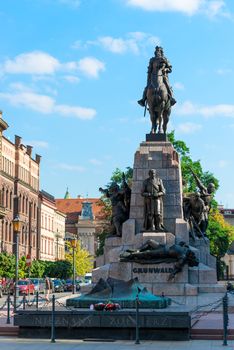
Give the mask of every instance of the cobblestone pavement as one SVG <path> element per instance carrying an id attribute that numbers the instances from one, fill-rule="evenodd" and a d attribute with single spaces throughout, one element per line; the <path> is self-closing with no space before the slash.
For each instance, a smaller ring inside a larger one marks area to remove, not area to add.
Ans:
<path id="1" fill-rule="evenodd" d="M 169 341 L 143 341 L 138 345 L 131 341 L 102 342 L 93 342 L 73 340 L 60 340 L 55 342 L 57 343 L 52 343 L 48 340 L 41 340 L 31 339 L 33 340 L 2 337 L 0 339 L 0 347 L 4 350 L 52 350 L 50 349 L 59 350 L 128 350 L 134 349 L 143 350 L 219 350 L 223 349 L 228 350 L 234 350 L 234 341 L 229 341 L 227 346 L 223 347 L 222 341 L 197 340 L 191 341 L 179 341 L 175 342 Z"/>

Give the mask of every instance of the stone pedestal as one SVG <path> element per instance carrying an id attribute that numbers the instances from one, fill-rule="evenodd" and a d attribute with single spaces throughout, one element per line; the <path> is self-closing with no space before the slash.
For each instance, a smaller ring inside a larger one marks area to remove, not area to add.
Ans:
<path id="1" fill-rule="evenodd" d="M 171 143 L 165 140 L 154 141 L 154 138 L 148 137 L 146 142 L 142 142 L 135 154 L 134 163 L 130 214 L 130 218 L 123 224 L 122 233 L 122 237 L 108 237 L 105 242 L 104 255 L 102 259 L 103 265 L 93 270 L 93 282 L 95 283 L 101 278 L 107 279 L 109 277 L 120 279 L 127 281 L 138 276 L 139 281 L 153 293 L 159 295 L 163 293 L 165 295 L 196 295 L 200 292 L 221 292 L 220 286 L 218 286 L 216 276 L 215 258 L 210 255 L 209 244 L 209 240 L 197 239 L 193 241 L 189 239 L 189 233 L 188 224 L 183 220 L 182 197 L 182 181 L 180 164 L 178 155 Z M 169 247 L 182 241 L 189 245 L 200 262 L 199 266 L 191 268 L 185 265 L 182 272 L 178 273 L 173 280 L 168 281 L 168 278 L 173 268 L 174 263 L 148 264 L 139 264 L 131 262 L 119 262 L 119 255 L 128 249 L 139 249 L 149 238 Z M 143 181 L 147 178 L 150 169 L 155 169 L 158 176 L 162 179 L 166 192 L 163 199 L 164 225 L 166 232 L 143 232 L 144 203 L 141 191 Z"/>
<path id="2" fill-rule="evenodd" d="M 157 171 L 157 175 L 162 179 L 164 186 L 166 190 L 166 194 L 163 199 L 164 203 L 164 225 L 167 230 L 175 235 L 176 225 L 176 218 L 183 218 L 182 205 L 182 185 L 180 165 L 178 155 L 170 142 L 151 142 L 149 141 L 141 143 L 139 148 L 135 153 L 133 173 L 132 193 L 131 200 L 130 218 L 136 220 L 136 233 L 140 232 L 143 226 L 144 204 L 143 198 L 141 195 L 142 182 L 147 178 L 150 169 L 154 169 Z"/>

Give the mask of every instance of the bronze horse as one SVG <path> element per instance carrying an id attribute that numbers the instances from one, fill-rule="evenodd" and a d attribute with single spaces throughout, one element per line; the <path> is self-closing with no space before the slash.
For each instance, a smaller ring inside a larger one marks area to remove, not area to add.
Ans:
<path id="1" fill-rule="evenodd" d="M 152 74 L 151 72 L 150 83 L 147 89 L 147 102 L 152 126 L 151 127 L 151 133 L 155 134 L 156 133 L 166 133 L 167 127 L 168 122 L 171 111 L 171 107 L 170 96 L 168 92 L 167 88 L 164 82 L 164 73 L 163 71 L 164 67 L 163 60 L 161 63 L 157 61 L 154 65 Z"/>

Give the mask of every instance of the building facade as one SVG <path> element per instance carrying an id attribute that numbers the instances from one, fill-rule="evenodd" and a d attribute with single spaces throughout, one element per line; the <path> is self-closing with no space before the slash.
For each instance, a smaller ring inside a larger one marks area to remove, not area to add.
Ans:
<path id="1" fill-rule="evenodd" d="M 56 205 L 58 209 L 66 215 L 66 239 L 71 239 L 75 237 L 80 240 L 81 247 L 89 251 L 90 255 L 94 256 L 97 248 L 97 235 L 103 225 L 104 218 L 103 215 L 103 209 L 99 198 L 88 198 L 84 199 L 79 197 L 77 198 L 69 198 L 66 192 L 65 199 L 56 199 Z"/>
<path id="2" fill-rule="evenodd" d="M 227 252 L 223 258 L 222 259 L 225 263 L 227 267 L 227 274 L 226 274 L 228 279 L 234 279 L 234 242 L 232 242 Z M 234 226 L 234 209 L 227 209 L 222 206 L 220 206 L 219 209 L 220 213 L 224 216 L 225 221 L 227 221 L 230 225 Z"/>
<path id="3" fill-rule="evenodd" d="M 21 141 L 21 137 L 15 136 L 14 144 L 6 138 L 3 133 L 8 127 L 7 123 L 2 118 L 2 113 L 0 113 L 0 167 L 1 165 L 0 176 L 1 204 L 0 216 L 1 220 L 0 229 L 0 252 L 4 251 L 11 253 L 15 253 L 15 236 L 13 232 L 12 220 L 18 214 L 22 222 L 22 228 L 19 234 L 19 256 L 30 254 L 32 259 L 39 258 L 40 253 L 39 249 L 40 245 L 39 222 L 39 196 L 40 160 L 40 156 L 36 154 L 35 159 L 32 158 L 32 147 L 29 145 L 24 145 Z"/>
<path id="4" fill-rule="evenodd" d="M 40 196 L 39 194 L 40 201 L 41 223 L 40 240 L 41 244 L 40 251 L 40 260 L 48 260 L 52 261 L 64 259 L 65 245 L 65 221 L 66 215 L 57 209 L 55 200 L 53 196 L 44 191 L 40 191 Z"/>

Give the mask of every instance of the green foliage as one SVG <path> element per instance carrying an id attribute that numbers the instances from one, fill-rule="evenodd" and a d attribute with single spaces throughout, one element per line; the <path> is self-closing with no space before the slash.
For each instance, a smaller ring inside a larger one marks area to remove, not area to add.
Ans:
<path id="1" fill-rule="evenodd" d="M 180 156 L 182 176 L 183 180 L 183 189 L 185 193 L 196 192 L 197 186 L 194 177 L 192 174 L 191 169 L 200 179 L 202 183 L 207 187 L 209 183 L 213 182 L 217 191 L 219 184 L 218 179 L 214 175 L 208 171 L 203 171 L 200 161 L 201 160 L 193 161 L 190 154 L 190 150 L 187 146 L 184 141 L 175 140 L 174 130 L 168 134 L 168 138 Z"/>
<path id="2" fill-rule="evenodd" d="M 130 167 L 126 167 L 126 168 L 125 172 L 118 168 L 116 168 L 112 174 L 109 184 L 107 185 L 107 189 L 111 184 L 112 182 L 116 182 L 120 187 L 122 183 L 122 177 L 123 173 L 124 173 L 126 181 L 131 188 L 132 179 L 133 175 L 133 169 Z"/>
<path id="3" fill-rule="evenodd" d="M 49 276 L 47 277 L 55 278 L 66 279 L 72 276 L 72 263 L 66 260 L 60 260 L 58 261 L 46 261 L 45 264 L 44 276 Z"/>
<path id="4" fill-rule="evenodd" d="M 44 275 L 46 262 L 44 261 L 38 260 L 34 260 L 31 265 L 30 270 L 30 276 L 36 278 L 42 278 Z"/>
<path id="5" fill-rule="evenodd" d="M 210 241 L 210 249 L 211 253 L 217 258 L 217 265 L 218 269 L 222 270 L 222 263 L 220 259 L 224 256 L 230 244 L 234 239 L 234 228 L 226 222 L 223 217 L 219 212 L 217 208 L 217 203 L 214 198 L 211 203 L 211 210 L 209 216 L 209 221 L 208 228 L 206 233 Z M 217 191 L 219 184 L 218 180 L 210 171 L 203 171 L 200 161 L 201 160 L 193 161 L 190 154 L 190 150 L 184 142 L 175 140 L 174 130 L 173 132 L 169 133 L 168 137 L 170 141 L 179 154 L 180 155 L 182 174 L 184 189 L 184 193 L 191 192 L 195 192 L 197 189 L 196 183 L 192 174 L 191 169 L 200 179 L 202 183 L 207 187 L 209 183 L 213 182 Z"/>
<path id="6" fill-rule="evenodd" d="M 76 274 L 79 276 L 83 276 L 87 273 L 92 271 L 93 265 L 93 257 L 89 255 L 89 252 L 81 247 L 80 241 L 77 241 L 77 245 L 75 249 L 75 264 Z M 68 262 L 72 267 L 73 261 L 73 249 L 70 242 L 68 240 L 66 243 L 68 252 L 65 255 L 66 262 Z M 70 275 L 71 277 L 72 273 L 72 271 Z"/>
<path id="7" fill-rule="evenodd" d="M 18 264 L 19 268 L 18 270 L 19 278 L 22 279 L 28 277 L 28 266 L 26 264 L 26 258 L 27 257 L 23 256 L 19 259 L 19 266 Z"/>
<path id="8" fill-rule="evenodd" d="M 15 256 L 11 254 L 5 253 L 7 252 L 3 252 L 1 253 L 0 254 L 0 276 L 3 277 L 9 278 L 13 278 L 15 274 Z"/>
<path id="9" fill-rule="evenodd" d="M 216 209 L 212 209 L 209 216 L 209 223 L 207 231 L 207 235 L 210 241 L 210 245 L 212 253 L 215 256 L 219 259 L 224 256 L 230 244 L 234 239 L 234 227 L 227 223 L 224 219 L 223 215 L 219 213 L 220 212 Z"/>

